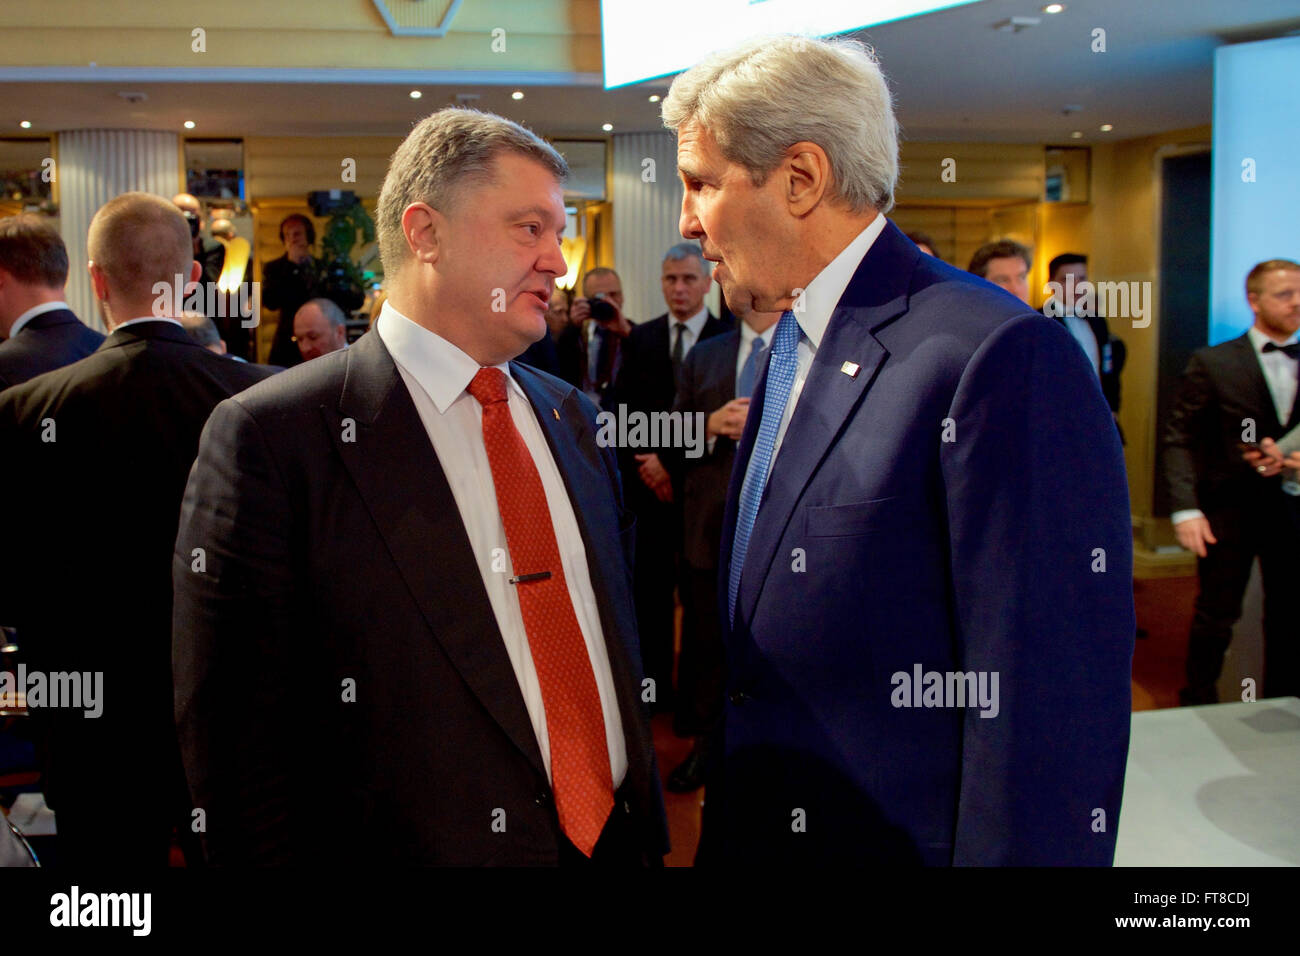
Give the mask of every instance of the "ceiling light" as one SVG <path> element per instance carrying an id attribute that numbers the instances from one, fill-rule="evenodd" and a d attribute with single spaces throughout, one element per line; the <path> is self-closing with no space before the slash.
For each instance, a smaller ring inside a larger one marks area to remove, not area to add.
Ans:
<path id="1" fill-rule="evenodd" d="M 1083 137 L 1082 131 L 1075 130 L 1070 134 L 1071 138 L 1078 139 Z"/>
<path id="2" fill-rule="evenodd" d="M 515 90 L 511 95 L 512 99 L 517 101 L 523 99 L 525 95 L 523 91 Z"/>
<path id="3" fill-rule="evenodd" d="M 420 99 L 423 93 L 419 90 L 411 90 L 409 94 L 411 99 Z"/>
<path id="4" fill-rule="evenodd" d="M 24 120 L 20 122 L 20 127 L 24 129 L 30 129 L 33 124 L 29 121 Z"/>
<path id="5" fill-rule="evenodd" d="M 1113 124 L 1102 124 L 1099 128 L 1101 132 L 1109 132 L 1113 130 Z"/>
<path id="6" fill-rule="evenodd" d="M 1063 12 L 1065 9 L 1065 5 L 1061 3 L 1050 3 L 1042 8 L 1042 11 L 1047 14 L 1057 14 Z"/>
<path id="7" fill-rule="evenodd" d="M 654 103 L 658 103 L 661 99 L 660 95 L 656 94 L 653 94 L 648 97 L 649 102 Z"/>
<path id="8" fill-rule="evenodd" d="M 606 132 L 612 131 L 613 125 L 609 123 L 602 124 L 602 130 Z"/>
<path id="9" fill-rule="evenodd" d="M 195 128 L 195 122 L 191 120 L 186 120 L 183 125 L 187 129 L 191 129 Z"/>

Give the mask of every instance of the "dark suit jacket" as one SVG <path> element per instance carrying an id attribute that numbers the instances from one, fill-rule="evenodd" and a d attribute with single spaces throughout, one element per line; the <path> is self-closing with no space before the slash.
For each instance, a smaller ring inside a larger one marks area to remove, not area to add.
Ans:
<path id="1" fill-rule="evenodd" d="M 1116 413 L 1120 410 L 1121 390 L 1121 374 L 1126 361 L 1126 346 L 1121 339 L 1111 336 L 1106 319 L 1098 314 L 1085 318 L 1089 325 L 1097 342 L 1100 362 L 1099 379 L 1103 394 L 1112 412 Z M 1065 326 L 1064 317 L 1051 315 L 1051 317 Z"/>
<path id="2" fill-rule="evenodd" d="M 80 322 L 74 313 L 64 308 L 40 314 L 25 324 L 18 334 L 0 343 L 0 390 L 22 383 L 40 374 L 72 363 L 94 352 L 104 340 L 104 336 Z"/>
<path id="3" fill-rule="evenodd" d="M 1200 508 L 1206 514 L 1243 506 L 1263 494 L 1280 494 L 1281 476 L 1261 478 L 1241 456 L 1247 421 L 1254 422 L 1256 442 L 1266 437 L 1277 438 L 1300 422 L 1300 402 L 1295 403 L 1287 422 L 1280 422 L 1254 347 L 1246 334 L 1235 339 L 1194 352 L 1186 368 L 1178 396 L 1165 425 L 1163 437 L 1164 471 L 1169 486 L 1171 511 Z"/>
<path id="4" fill-rule="evenodd" d="M 54 809 L 99 805 L 101 814 L 122 813 L 118 826 L 129 835 L 128 812 L 178 794 L 180 766 L 173 726 L 170 657 L 171 559 L 182 495 L 204 423 L 216 403 L 272 374 L 267 368 L 230 361 L 191 342 L 183 328 L 162 320 L 115 330 L 91 356 L 0 393 L 0 500 L 7 502 L 5 543 L 0 563 L 0 618 L 18 625 L 21 648 L 32 655 L 29 666 L 47 670 L 103 671 L 103 715 L 87 720 L 80 711 L 33 714 L 50 722 L 46 790 Z"/>
<path id="5" fill-rule="evenodd" d="M 1109 864 L 1112 859 L 1127 754 L 1134 619 L 1128 494 L 1119 439 L 1089 363 L 1066 331 L 994 286 L 926 255 L 888 222 L 851 279 L 826 329 L 771 473 L 748 547 L 734 623 L 726 640 L 729 680 L 723 775 L 708 791 L 723 861 L 967 864 Z M 926 673 L 984 672 L 987 690 L 998 674 L 998 709 L 900 706 L 920 699 L 900 693 L 918 666 Z M 723 530 L 720 581 L 728 580 L 740 488 L 762 416 L 765 366 L 737 453 Z"/>
<path id="6" fill-rule="evenodd" d="M 371 331 L 349 349 L 312 360 L 217 408 L 208 424 L 185 497 L 174 565 L 176 714 L 195 805 L 207 808 L 206 854 L 212 863 L 555 864 L 562 836 L 536 739 L 451 490 L 401 375 L 379 336 Z M 619 807 L 637 823 L 648 862 L 658 862 L 668 845 L 647 709 L 640 699 L 639 654 L 631 595 L 632 517 L 624 510 L 612 451 L 597 447 L 592 403 L 558 380 L 514 363 L 511 372 L 529 397 L 569 491 L 584 540 L 622 716 L 629 766 Z M 192 572 L 192 550 L 203 547 L 209 556 L 205 573 Z M 344 681 L 355 684 L 355 702 L 343 700 Z M 492 829 L 504 810 L 505 833 Z"/>
<path id="7" fill-rule="evenodd" d="M 716 568 L 727 490 L 734 461 L 736 444 L 732 439 L 718 435 L 711 453 L 706 447 L 701 457 L 690 459 L 677 449 L 673 455 L 673 471 L 679 473 L 684 525 L 683 552 L 686 561 L 694 568 L 705 570 Z M 672 410 L 687 413 L 701 413 L 707 416 L 736 397 L 735 367 L 740 341 L 740 331 L 733 329 L 696 345 L 684 359 L 681 380 Z"/>
<path id="8" fill-rule="evenodd" d="M 262 273 L 262 307 L 280 312 L 268 361 L 272 364 L 287 368 L 302 363 L 301 353 L 293 339 L 293 320 L 298 309 L 309 299 L 324 294 L 323 285 L 318 274 L 318 264 L 315 259 L 301 265 L 291 262 L 286 253 L 264 265 Z"/>

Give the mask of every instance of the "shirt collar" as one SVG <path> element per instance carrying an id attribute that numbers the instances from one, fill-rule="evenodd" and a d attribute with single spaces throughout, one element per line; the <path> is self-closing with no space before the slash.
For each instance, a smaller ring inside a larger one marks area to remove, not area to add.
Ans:
<path id="1" fill-rule="evenodd" d="M 804 335 L 808 337 L 814 348 L 818 348 L 833 313 L 862 260 L 884 228 L 887 220 L 883 214 L 878 215 L 812 280 L 792 306 L 792 310 Z"/>
<path id="2" fill-rule="evenodd" d="M 147 322 L 159 321 L 164 322 L 169 322 L 179 327 L 184 328 L 181 322 L 173 318 L 168 317 L 146 316 L 141 317 L 137 317 L 115 325 L 111 331 L 114 332 L 132 325 Z"/>
<path id="3" fill-rule="evenodd" d="M 34 318 L 47 312 L 58 310 L 71 310 L 66 301 L 58 300 L 39 304 L 25 311 L 13 323 L 9 332 L 9 337 L 13 338 Z"/>
<path id="4" fill-rule="evenodd" d="M 386 299 L 375 325 L 377 333 L 397 365 L 414 378 L 432 401 L 440 414 L 446 414 L 448 409 L 466 390 L 481 366 L 465 352 L 444 338 L 413 321 L 398 311 Z M 505 373 L 515 392 L 522 396 L 524 392 L 510 374 L 507 362 L 494 366 Z"/>
<path id="5" fill-rule="evenodd" d="M 1257 354 L 1261 356 L 1264 354 L 1264 346 L 1274 340 L 1261 331 L 1253 325 L 1248 329 L 1247 334 Z M 1277 344 L 1284 345 L 1292 344 L 1300 340 L 1300 332 L 1292 334 L 1285 342 Z"/>
<path id="6" fill-rule="evenodd" d="M 698 341 L 702 329 L 708 318 L 708 311 L 707 306 L 703 306 L 698 312 L 683 323 L 687 328 L 691 334 L 691 342 Z M 678 324 L 678 320 L 669 313 L 669 323 L 670 331 L 674 324 Z"/>

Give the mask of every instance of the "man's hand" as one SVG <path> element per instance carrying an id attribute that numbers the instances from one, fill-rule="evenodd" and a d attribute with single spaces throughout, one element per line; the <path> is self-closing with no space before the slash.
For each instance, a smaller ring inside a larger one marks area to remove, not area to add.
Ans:
<path id="1" fill-rule="evenodd" d="M 1203 558 L 1207 556 L 1207 545 L 1217 544 L 1217 540 L 1212 533 L 1208 520 L 1204 517 L 1194 517 L 1180 522 L 1174 526 L 1174 531 L 1181 546 Z"/>
<path id="2" fill-rule="evenodd" d="M 1249 463 L 1261 477 L 1271 477 L 1278 474 L 1285 469 L 1300 469 L 1300 452 L 1295 452 L 1284 457 L 1273 438 L 1265 438 L 1260 442 L 1259 450 L 1250 450 L 1243 453 L 1243 459 Z"/>
<path id="3" fill-rule="evenodd" d="M 638 472 L 641 479 L 646 486 L 652 490 L 660 501 L 667 503 L 672 502 L 672 487 L 670 477 L 655 453 L 634 455 L 635 459 L 639 464 Z"/>
<path id="4" fill-rule="evenodd" d="M 743 432 L 750 402 L 750 398 L 735 398 L 710 414 L 706 422 L 706 438 L 723 436 L 739 441 Z"/>

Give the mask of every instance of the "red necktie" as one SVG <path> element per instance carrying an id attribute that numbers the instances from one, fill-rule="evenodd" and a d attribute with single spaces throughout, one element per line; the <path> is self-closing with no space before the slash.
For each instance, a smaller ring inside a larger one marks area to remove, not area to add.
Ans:
<path id="1" fill-rule="evenodd" d="M 513 567 L 521 612 L 543 699 L 550 752 L 552 782 L 560 825 L 577 848 L 590 857 L 613 805 L 613 786 L 604 720 L 592 665 L 567 587 L 543 486 L 533 459 L 512 420 L 507 398 L 507 377 L 497 368 L 480 368 L 467 390 L 482 406 L 483 436 Z M 548 571 L 549 577 L 518 581 Z"/>

